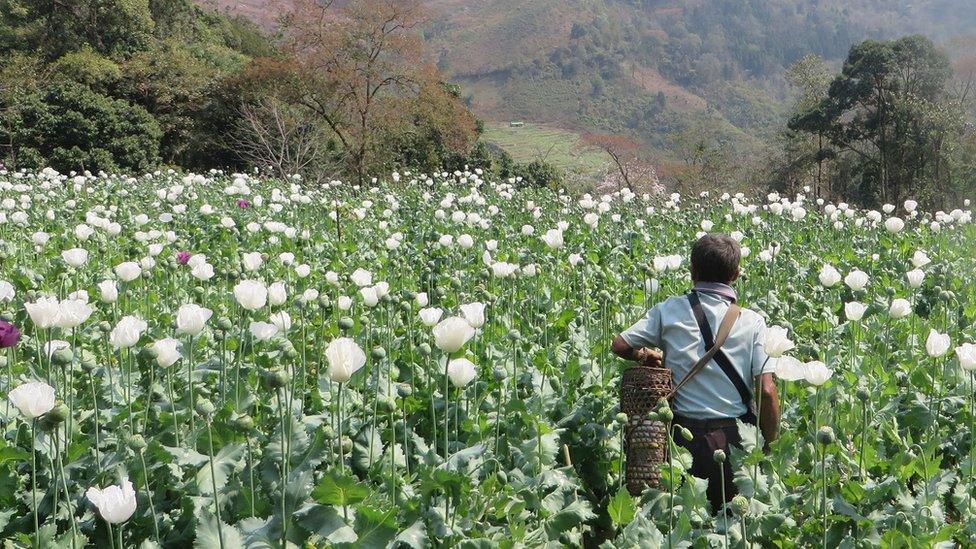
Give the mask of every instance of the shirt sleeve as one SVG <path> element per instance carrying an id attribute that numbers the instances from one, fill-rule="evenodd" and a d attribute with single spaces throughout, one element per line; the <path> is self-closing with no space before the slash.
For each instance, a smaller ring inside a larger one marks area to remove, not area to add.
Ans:
<path id="1" fill-rule="evenodd" d="M 639 320 L 619 335 L 634 349 L 645 347 L 652 347 L 661 348 L 661 314 L 660 305 L 656 305 L 647 312 L 645 317 Z"/>
<path id="2" fill-rule="evenodd" d="M 776 360 L 771 358 L 766 354 L 764 346 L 767 326 L 765 321 L 761 316 L 757 315 L 758 318 L 753 338 L 752 361 L 751 368 L 752 376 L 756 377 L 764 373 L 774 372 Z"/>

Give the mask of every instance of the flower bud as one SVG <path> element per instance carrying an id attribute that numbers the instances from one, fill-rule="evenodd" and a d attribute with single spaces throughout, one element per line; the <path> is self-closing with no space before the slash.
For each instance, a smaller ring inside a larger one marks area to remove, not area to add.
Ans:
<path id="1" fill-rule="evenodd" d="M 713 456 L 713 460 L 717 463 L 724 463 L 726 460 L 726 454 L 723 450 L 719 449 L 714 451 Z"/>
<path id="2" fill-rule="evenodd" d="M 397 388 L 398 397 L 399 396 L 402 398 L 406 398 L 412 395 L 413 390 L 411 386 L 406 384 L 400 384 Z"/>
<path id="3" fill-rule="evenodd" d="M 680 429 L 680 436 L 685 440 L 690 442 L 693 438 L 693 434 L 690 430 L 685 427 L 682 426 Z"/>
<path id="4" fill-rule="evenodd" d="M 627 424 L 628 420 L 628 417 L 626 413 L 622 412 L 616 414 L 615 419 L 615 420 L 618 424 L 623 425 Z"/>
<path id="5" fill-rule="evenodd" d="M 233 329 L 233 322 L 227 317 L 220 317 L 217 322 L 217 326 L 219 330 L 225 332 L 229 331 Z"/>

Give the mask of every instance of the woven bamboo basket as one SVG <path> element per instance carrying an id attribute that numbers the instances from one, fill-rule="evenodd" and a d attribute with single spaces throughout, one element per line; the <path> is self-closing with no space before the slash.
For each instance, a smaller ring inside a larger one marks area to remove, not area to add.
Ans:
<path id="1" fill-rule="evenodd" d="M 660 465 L 668 459 L 668 441 L 667 426 L 661 421 L 648 419 L 647 415 L 656 407 L 661 398 L 665 398 L 672 388 L 671 371 L 665 368 L 642 366 L 636 366 L 624 371 L 621 379 L 620 410 L 628 415 L 628 422 L 625 434 L 626 452 L 626 463 L 625 478 L 628 489 L 632 495 L 638 495 L 647 487 L 660 489 Z"/>
<path id="2" fill-rule="evenodd" d="M 666 461 L 668 451 L 667 426 L 660 421 L 634 417 L 628 424 L 626 466 L 626 481 L 629 492 L 633 495 L 638 495 L 647 487 L 660 489 L 660 470 L 659 465 Z"/>
<path id="3" fill-rule="evenodd" d="M 654 409 L 661 398 L 666 397 L 672 388 L 672 375 L 670 369 L 644 366 L 635 366 L 623 371 L 621 382 L 620 409 L 629 416 L 644 416 Z"/>

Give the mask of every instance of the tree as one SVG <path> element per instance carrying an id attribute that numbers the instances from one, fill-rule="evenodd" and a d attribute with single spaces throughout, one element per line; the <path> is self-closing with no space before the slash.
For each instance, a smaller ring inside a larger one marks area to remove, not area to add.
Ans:
<path id="1" fill-rule="evenodd" d="M 232 147 L 240 157 L 251 165 L 266 169 L 279 178 L 284 178 L 294 174 L 305 174 L 307 180 L 314 182 L 335 176 L 336 170 L 327 160 L 326 140 L 324 136 L 324 129 L 307 109 L 295 107 L 278 98 L 269 96 L 254 102 L 242 103 L 239 109 L 239 118 L 236 130 L 228 138 Z"/>
<path id="2" fill-rule="evenodd" d="M 121 169 L 138 172 L 149 169 L 158 162 L 160 128 L 150 114 L 141 107 L 100 94 L 81 84 L 62 82 L 49 85 L 34 94 L 27 96 L 8 126 L 0 129 L 0 142 L 10 143 L 9 156 L 17 159 L 20 165 L 37 169 L 48 163 L 63 170 L 92 171 Z"/>
<path id="3" fill-rule="evenodd" d="M 948 85 L 953 72 L 948 57 L 926 38 L 919 36 L 908 37 L 886 42 L 870 40 L 852 46 L 840 74 L 834 78 L 822 100 L 802 103 L 790 121 L 790 130 L 826 137 L 832 153 L 852 157 L 849 165 L 858 178 L 847 191 L 865 203 L 898 202 L 910 196 L 930 196 L 934 201 L 952 186 L 953 171 L 951 153 L 963 130 L 963 110 L 960 98 L 951 95 Z M 816 161 L 823 162 L 824 156 L 819 154 Z"/>
<path id="4" fill-rule="evenodd" d="M 583 143 L 603 150 L 610 158 L 613 165 L 618 172 L 623 185 L 633 192 L 634 188 L 631 181 L 629 169 L 632 163 L 636 158 L 639 151 L 639 145 L 634 139 L 623 135 L 601 134 L 583 134 L 582 139 Z"/>
<path id="5" fill-rule="evenodd" d="M 584 134 L 581 141 L 586 145 L 596 147 L 604 151 L 611 158 L 611 171 L 604 179 L 604 185 L 618 190 L 622 187 L 626 187 L 633 192 L 659 192 L 661 188 L 654 166 L 641 157 L 643 152 L 639 143 L 628 136 L 608 134 Z"/>
<path id="6" fill-rule="evenodd" d="M 804 171 L 811 165 L 815 163 L 817 167 L 815 179 L 815 196 L 832 196 L 831 189 L 824 189 L 824 174 L 825 162 L 833 156 L 833 151 L 826 146 L 826 138 L 831 123 L 823 106 L 831 79 L 826 63 L 822 58 L 816 55 L 807 55 L 791 66 L 786 75 L 787 81 L 796 91 L 793 108 L 794 115 L 789 120 L 787 126 L 786 144 L 789 158 L 793 158 L 788 171 L 792 174 Z"/>
<path id="7" fill-rule="evenodd" d="M 456 96 L 444 94 L 441 75 L 427 57 L 426 47 L 418 31 L 426 17 L 418 0 L 356 0 L 334 8 L 331 3 L 321 4 L 314 0 L 296 0 L 294 9 L 281 22 L 286 38 L 286 50 L 296 61 L 305 80 L 300 102 L 322 119 L 334 135 L 347 161 L 347 167 L 361 185 L 369 172 L 390 164 L 389 149 L 383 146 L 411 134 L 429 130 L 428 122 L 437 116 L 422 112 L 433 104 L 426 100 L 433 98 L 446 109 L 463 136 L 448 139 L 452 145 L 463 149 L 470 148 L 475 122 Z M 449 125 L 439 124 L 440 130 L 447 130 Z"/>

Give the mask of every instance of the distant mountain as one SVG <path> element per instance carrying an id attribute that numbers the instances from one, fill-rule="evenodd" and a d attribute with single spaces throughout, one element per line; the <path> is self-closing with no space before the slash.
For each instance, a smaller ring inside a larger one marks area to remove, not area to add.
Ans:
<path id="1" fill-rule="evenodd" d="M 750 151 L 782 124 L 789 92 L 782 78 L 787 67 L 810 52 L 839 64 L 852 44 L 868 38 L 889 38 L 919 32 L 944 45 L 976 29 L 976 2 L 968 0 L 428 0 L 434 19 L 425 32 L 442 69 L 463 86 L 465 97 L 476 113 L 490 121 L 526 120 L 577 131 L 628 132 L 661 150 L 671 148 L 676 135 L 701 125 Z M 270 26 L 287 0 L 205 0 Z"/>

